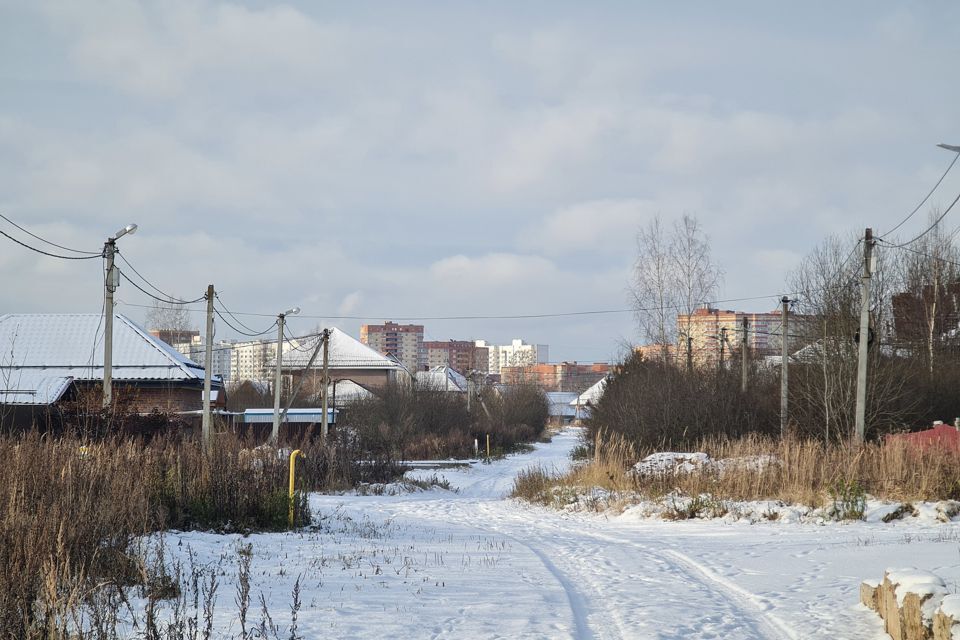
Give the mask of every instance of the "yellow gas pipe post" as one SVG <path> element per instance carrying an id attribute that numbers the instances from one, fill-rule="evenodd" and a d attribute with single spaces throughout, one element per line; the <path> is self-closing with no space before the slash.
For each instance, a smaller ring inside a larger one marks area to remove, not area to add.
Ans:
<path id="1" fill-rule="evenodd" d="M 486 455 L 489 460 L 490 457 L 490 435 L 486 433 Z"/>
<path id="2" fill-rule="evenodd" d="M 296 460 L 297 456 L 303 455 L 300 449 L 291 452 L 289 460 L 289 502 L 288 519 L 289 527 L 293 529 L 294 523 L 294 508 L 295 486 L 295 476 Z"/>

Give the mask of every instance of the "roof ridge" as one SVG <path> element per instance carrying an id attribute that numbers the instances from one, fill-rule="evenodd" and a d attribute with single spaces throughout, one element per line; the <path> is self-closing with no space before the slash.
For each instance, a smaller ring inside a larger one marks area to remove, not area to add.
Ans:
<path id="1" fill-rule="evenodd" d="M 167 350 L 157 343 L 159 340 L 145 331 L 123 313 L 116 313 L 115 317 L 123 321 L 129 327 L 145 342 L 156 350 L 166 359 L 171 362 L 182 371 L 191 376 L 198 378 L 195 371 L 192 371 L 185 363 L 180 361 L 173 357 Z M 194 363 L 198 369 L 203 370 L 203 367 L 196 363 Z M 191 362 L 186 356 L 183 356 L 184 360 Z"/>

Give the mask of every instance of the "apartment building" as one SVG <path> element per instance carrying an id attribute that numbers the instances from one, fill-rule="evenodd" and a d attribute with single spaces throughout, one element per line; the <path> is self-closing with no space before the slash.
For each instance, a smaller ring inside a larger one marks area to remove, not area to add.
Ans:
<path id="1" fill-rule="evenodd" d="M 400 362 L 410 371 L 425 370 L 427 366 L 427 357 L 424 348 L 424 325 L 403 325 L 389 321 L 378 325 L 361 324 L 360 337 L 361 343 L 370 347 L 383 354 L 394 358 Z"/>
<path id="2" fill-rule="evenodd" d="M 487 349 L 488 357 L 488 374 L 500 374 L 503 367 L 519 367 L 547 363 L 549 359 L 549 345 L 524 343 L 522 339 L 513 339 L 509 345 L 492 345 L 483 340 L 476 340 L 474 345 Z"/>
<path id="3" fill-rule="evenodd" d="M 502 366 L 500 373 L 502 383 L 506 385 L 528 383 L 537 384 L 547 392 L 582 392 L 610 373 L 610 365 L 606 363 L 596 363 L 582 364 L 575 362 L 562 362 L 515 366 Z"/>
<path id="4" fill-rule="evenodd" d="M 689 336 L 693 361 L 698 364 L 706 364 L 718 362 L 721 351 L 721 340 L 725 339 L 723 350 L 726 356 L 740 349 L 742 341 L 743 321 L 747 320 L 747 346 L 754 355 L 768 355 L 778 353 L 780 349 L 781 314 L 779 310 L 765 313 L 755 313 L 716 309 L 706 306 L 694 310 L 693 314 L 678 314 L 677 319 L 678 343 L 674 352 L 678 360 L 685 360 L 687 352 L 687 340 Z"/>
<path id="5" fill-rule="evenodd" d="M 487 373 L 489 366 L 488 348 L 481 346 L 477 346 L 473 341 L 453 340 L 446 341 L 424 341 L 423 346 L 426 356 L 427 369 L 431 370 L 437 367 L 449 367 L 462 374 L 472 371 Z"/>

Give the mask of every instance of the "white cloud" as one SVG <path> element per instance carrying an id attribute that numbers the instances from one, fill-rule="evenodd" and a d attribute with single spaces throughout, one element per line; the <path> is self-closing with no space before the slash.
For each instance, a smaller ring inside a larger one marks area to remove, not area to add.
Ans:
<path id="1" fill-rule="evenodd" d="M 630 199 L 626 200 L 602 200 L 578 203 L 558 210 L 546 216 L 543 220 L 524 229 L 519 239 L 522 245 L 535 248 L 551 256 L 556 256 L 571 252 L 584 253 L 623 252 L 633 246 L 635 236 L 640 227 L 657 215 L 663 215 L 656 204 L 647 200 Z"/>

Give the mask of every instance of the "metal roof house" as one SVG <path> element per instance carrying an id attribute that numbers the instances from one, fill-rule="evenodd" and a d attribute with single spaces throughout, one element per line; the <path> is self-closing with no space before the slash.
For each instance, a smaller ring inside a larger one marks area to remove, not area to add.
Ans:
<path id="1" fill-rule="evenodd" d="M 410 375 L 406 368 L 399 362 L 382 354 L 337 328 L 331 328 L 328 352 L 328 366 L 331 380 L 350 380 L 360 386 L 369 389 L 385 386 L 389 383 L 409 379 Z M 297 348 L 285 343 L 282 357 L 282 370 L 285 375 L 296 378 L 302 375 L 320 338 L 316 337 L 310 339 L 300 340 Z M 322 357 L 317 357 L 307 375 L 314 377 L 319 385 L 322 368 Z M 318 387 L 315 383 L 306 388 L 306 393 L 312 393 Z M 275 360 L 268 365 L 272 369 L 275 365 Z"/>
<path id="2" fill-rule="evenodd" d="M 467 393 L 468 389 L 468 383 L 466 378 L 461 374 L 452 368 L 445 366 L 438 366 L 426 371 L 418 371 L 415 375 L 415 379 L 420 385 L 433 390 L 446 391 L 458 393 Z"/>
<path id="3" fill-rule="evenodd" d="M 98 314 L 7 314 L 0 316 L 0 406 L 42 409 L 77 400 L 86 390 L 99 395 L 103 377 L 103 316 Z M 122 314 L 116 314 L 114 322 L 112 376 L 119 395 L 125 395 L 133 413 L 149 413 L 155 409 L 171 413 L 191 412 L 201 408 L 204 368 L 185 357 Z M 213 387 L 219 391 L 223 386 L 216 379 Z M 39 413 L 20 410 L 18 416 Z"/>
<path id="4" fill-rule="evenodd" d="M 577 419 L 584 419 L 589 418 L 592 412 L 592 405 L 598 402 L 603 395 L 609 378 L 605 377 L 574 398 L 569 404 L 575 408 Z"/>

